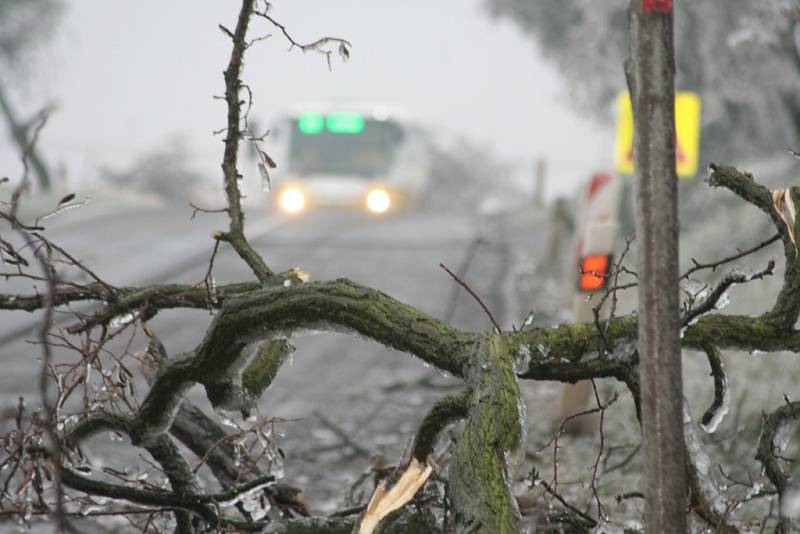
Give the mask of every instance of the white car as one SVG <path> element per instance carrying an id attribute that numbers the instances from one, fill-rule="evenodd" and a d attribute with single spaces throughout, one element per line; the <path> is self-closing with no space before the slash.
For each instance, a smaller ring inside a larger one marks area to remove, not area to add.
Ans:
<path id="1" fill-rule="evenodd" d="M 582 190 L 577 205 L 574 252 L 570 261 L 572 268 L 568 270 L 569 279 L 567 283 L 572 307 L 572 319 L 576 322 L 592 322 L 594 318 L 593 308 L 598 305 L 604 288 L 613 283 L 613 263 L 619 259 L 614 256 L 625 236 L 633 231 L 631 183 L 627 178 L 607 172 L 600 172 L 593 175 Z M 558 426 L 565 418 L 588 409 L 592 391 L 591 381 L 583 381 L 572 384 L 563 384 L 557 413 L 553 425 Z M 586 434 L 597 429 L 598 417 L 581 416 L 566 428 L 572 432 Z M 607 316 L 609 304 L 603 308 L 603 317 Z M 586 298 L 595 293 L 601 293 L 597 298 Z M 630 297 L 630 293 L 621 296 Z"/>

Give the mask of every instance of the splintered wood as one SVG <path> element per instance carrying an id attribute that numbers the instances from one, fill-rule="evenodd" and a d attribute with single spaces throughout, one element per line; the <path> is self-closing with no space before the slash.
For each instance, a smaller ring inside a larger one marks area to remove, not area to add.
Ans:
<path id="1" fill-rule="evenodd" d="M 385 481 L 380 483 L 371 497 L 359 528 L 358 534 L 371 534 L 383 518 L 400 508 L 411 500 L 426 482 L 433 470 L 433 466 L 429 460 L 424 466 L 416 458 L 412 458 L 409 466 L 397 482 L 391 489 L 387 490 Z"/>
<path id="2" fill-rule="evenodd" d="M 791 197 L 791 187 L 785 189 L 773 190 L 771 192 L 772 200 L 774 209 L 786 225 L 789 236 L 796 250 L 797 244 L 795 234 L 795 224 L 796 216 L 795 207 Z"/>

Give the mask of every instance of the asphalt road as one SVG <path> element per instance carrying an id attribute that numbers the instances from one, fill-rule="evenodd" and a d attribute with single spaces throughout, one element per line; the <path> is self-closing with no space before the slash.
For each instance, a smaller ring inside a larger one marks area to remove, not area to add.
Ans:
<path id="1" fill-rule="evenodd" d="M 293 338 L 297 350 L 258 405 L 262 416 L 287 420 L 275 427 L 275 436 L 285 454 L 285 480 L 302 488 L 311 508 L 326 511 L 342 505 L 340 497 L 370 465 L 378 453 L 389 463 L 399 461 L 427 407 L 458 384 L 414 358 L 347 334 L 320 333 Z M 386 292 L 426 312 L 443 318 L 452 307 L 451 322 L 465 329 L 487 329 L 490 323 L 481 310 L 438 265 L 441 261 L 456 272 L 468 266 L 465 277 L 503 323 L 506 319 L 510 256 L 492 224 L 471 214 L 445 213 L 410 213 L 377 217 L 354 211 L 315 211 L 295 218 L 251 209 L 247 222 L 250 241 L 276 272 L 298 266 L 318 280 L 346 277 Z M 48 230 L 50 238 L 82 260 L 107 281 L 116 285 L 200 281 L 204 277 L 212 247 L 210 231 L 227 228 L 222 215 L 202 214 L 190 221 L 190 208 L 121 207 L 52 221 Z M 39 348 L 31 343 L 35 314 L 0 312 L 0 401 L 5 412 L 14 406 L 19 395 L 35 399 Z M 150 323 L 171 354 L 191 349 L 199 343 L 212 317 L 207 311 L 164 311 Z M 225 247 L 215 261 L 214 274 L 218 284 L 253 278 L 233 251 Z M 3 292 L 28 292 L 24 281 L 0 281 Z M 118 462 L 119 445 L 105 438 L 95 447 L 100 455 L 112 449 Z M 198 386 L 188 396 L 205 409 L 210 409 Z"/>

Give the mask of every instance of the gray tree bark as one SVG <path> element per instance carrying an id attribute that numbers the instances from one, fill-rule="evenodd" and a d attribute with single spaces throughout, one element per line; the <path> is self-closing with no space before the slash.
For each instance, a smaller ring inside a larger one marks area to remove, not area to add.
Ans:
<path id="1" fill-rule="evenodd" d="M 638 335 L 640 359 L 641 413 L 645 459 L 646 500 L 645 519 L 648 532 L 684 534 L 687 530 L 686 510 L 688 505 L 685 466 L 685 451 L 682 416 L 682 390 L 679 300 L 677 186 L 675 163 L 674 77 L 673 13 L 671 0 L 632 0 L 630 8 L 631 32 L 631 55 L 628 76 L 634 110 L 635 132 L 634 142 L 639 284 L 639 312 Z"/>

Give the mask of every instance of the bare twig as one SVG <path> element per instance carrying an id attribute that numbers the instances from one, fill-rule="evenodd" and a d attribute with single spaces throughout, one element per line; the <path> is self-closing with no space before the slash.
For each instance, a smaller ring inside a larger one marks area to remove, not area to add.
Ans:
<path id="1" fill-rule="evenodd" d="M 340 426 L 336 424 L 326 417 L 319 411 L 315 411 L 314 414 L 321 423 L 335 434 L 344 444 L 346 446 L 350 448 L 364 458 L 369 458 L 372 454 L 370 451 L 354 441 Z"/>
<path id="2" fill-rule="evenodd" d="M 228 232 L 218 234 L 218 239 L 228 242 L 251 269 L 259 281 L 265 283 L 274 275 L 261 257 L 252 247 L 244 235 L 244 215 L 241 205 L 241 195 L 238 182 L 240 178 L 237 168 L 238 151 L 241 134 L 241 110 L 240 91 L 243 86 L 240 77 L 246 45 L 245 40 L 249 21 L 253 11 L 255 0 L 243 0 L 241 9 L 235 30 L 231 36 L 233 46 L 228 66 L 224 73 L 225 85 L 225 99 L 228 110 L 227 128 L 222 168 L 224 176 L 230 223 Z"/>
<path id="3" fill-rule="evenodd" d="M 220 241 L 216 240 L 210 257 L 207 271 L 203 281 L 203 283 L 206 289 L 209 309 L 210 310 L 217 306 L 219 301 L 216 282 L 213 276 L 213 272 L 214 262 L 218 252 Z"/>
<path id="4" fill-rule="evenodd" d="M 228 208 L 211 209 L 203 208 L 197 206 L 193 203 L 188 203 L 193 210 L 191 217 L 189 218 L 193 221 L 198 213 L 224 213 L 228 212 Z"/>
<path id="5" fill-rule="evenodd" d="M 476 300 L 488 317 L 497 332 L 501 332 L 502 330 L 490 311 L 479 296 L 474 292 L 468 284 L 455 274 L 442 263 L 438 265 L 444 270 L 460 285 Z"/>
<path id="6" fill-rule="evenodd" d="M 474 258 L 478 247 L 484 243 L 481 238 L 475 238 L 470 243 L 458 269 L 458 276 L 462 278 L 465 276 Z M 455 314 L 459 293 L 457 287 L 454 286 L 448 298 L 447 305 L 444 312 L 444 320 L 450 322 L 451 322 Z"/>
<path id="7" fill-rule="evenodd" d="M 567 502 L 564 498 L 539 475 L 538 471 L 534 468 L 530 473 L 528 477 L 529 485 L 533 486 L 537 485 L 541 485 L 544 490 L 558 500 L 566 508 L 586 521 L 593 526 L 597 524 L 596 520 Z"/>
<path id="8" fill-rule="evenodd" d="M 693 267 L 689 269 L 681 276 L 681 280 L 688 279 L 691 275 L 700 270 L 709 269 L 713 272 L 719 267 L 752 254 L 764 248 L 780 239 L 780 234 L 775 234 L 774 236 L 750 248 L 744 250 L 740 250 L 737 254 L 729 256 L 718 261 L 706 263 L 700 263 L 693 259 L 692 258 Z"/>
<path id="9" fill-rule="evenodd" d="M 599 495 L 597 485 L 600 463 L 603 455 L 605 440 L 604 422 L 607 405 L 604 406 L 600 399 L 595 380 L 592 378 L 591 383 L 596 403 L 600 415 L 599 430 L 599 434 L 600 442 L 598 448 L 598 453 L 593 466 L 591 485 L 592 492 L 596 501 L 598 517 L 603 520 L 607 518 L 606 512 Z M 619 396 L 616 392 L 614 397 Z"/>
<path id="10" fill-rule="evenodd" d="M 334 37 L 323 37 L 307 44 L 301 44 L 292 37 L 285 26 L 277 21 L 268 13 L 271 6 L 270 2 L 266 2 L 262 11 L 255 10 L 256 15 L 266 20 L 281 31 L 284 36 L 290 43 L 289 51 L 296 47 L 303 52 L 312 51 L 325 55 L 329 71 L 331 68 L 331 56 L 334 51 L 325 49 L 325 45 L 338 45 L 337 51 L 344 62 L 349 58 L 352 45 L 348 40 Z"/>
<path id="11" fill-rule="evenodd" d="M 47 284 L 47 290 L 43 299 L 45 312 L 38 333 L 42 346 L 42 362 L 39 377 L 39 391 L 44 411 L 42 422 L 47 438 L 45 445 L 50 455 L 58 459 L 53 472 L 53 484 L 56 495 L 56 504 L 55 517 L 61 531 L 76 532 L 67 516 L 64 506 L 64 495 L 60 465 L 60 459 L 62 454 L 61 443 L 56 431 L 56 407 L 50 399 L 49 378 L 52 367 L 52 350 L 48 338 L 53 321 L 54 301 L 57 282 L 56 275 L 51 264 L 51 247 L 34 247 L 34 235 L 26 230 L 18 223 L 17 214 L 20 196 L 28 183 L 28 157 L 32 152 L 41 130 L 47 122 L 47 114 L 41 116 L 22 158 L 24 170 L 23 177 L 18 188 L 13 192 L 10 214 L 0 213 L 12 226 L 29 247 L 34 250 L 34 255 L 40 267 Z"/>

